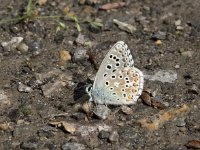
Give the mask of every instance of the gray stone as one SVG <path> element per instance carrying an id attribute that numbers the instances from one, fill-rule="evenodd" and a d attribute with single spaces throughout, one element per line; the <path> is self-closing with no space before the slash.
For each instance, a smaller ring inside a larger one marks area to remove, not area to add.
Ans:
<path id="1" fill-rule="evenodd" d="M 153 75 L 145 75 L 145 78 L 153 81 L 159 81 L 163 83 L 167 82 L 170 83 L 176 82 L 174 81 L 177 80 L 177 73 L 173 72 L 175 71 L 168 70 L 170 71 L 161 70 L 159 71 Z"/>
<path id="2" fill-rule="evenodd" d="M 73 61 L 78 62 L 79 61 L 88 59 L 89 57 L 87 54 L 87 50 L 83 48 L 78 48 L 74 51 L 76 52 L 73 54 Z"/>
<path id="3" fill-rule="evenodd" d="M 119 135 L 117 131 L 113 131 L 110 135 L 109 137 L 109 141 L 112 142 L 117 142 L 119 139 Z"/>
<path id="4" fill-rule="evenodd" d="M 192 94 L 197 94 L 198 95 L 199 94 L 199 90 L 197 86 L 195 85 L 197 84 L 193 84 L 192 87 L 187 91 Z"/>
<path id="5" fill-rule="evenodd" d="M 85 150 L 86 149 L 85 145 L 73 142 L 67 142 L 69 143 L 64 143 L 66 144 L 62 145 L 62 150 Z"/>
<path id="6" fill-rule="evenodd" d="M 181 24 L 181 20 L 176 20 L 175 22 L 175 26 L 180 26 Z"/>
<path id="7" fill-rule="evenodd" d="M 133 114 L 133 110 L 127 106 L 122 106 L 121 109 L 124 114 L 129 115 Z"/>
<path id="8" fill-rule="evenodd" d="M 181 52 L 182 56 L 190 58 L 192 58 L 192 57 L 194 53 L 195 52 L 188 50 L 190 51 L 185 51 Z"/>
<path id="9" fill-rule="evenodd" d="M 23 92 L 28 93 L 32 92 L 34 90 L 32 88 L 20 82 L 19 81 L 18 90 L 19 92 Z"/>
<path id="10" fill-rule="evenodd" d="M 101 139 L 108 139 L 110 135 L 110 132 L 102 130 L 102 131 L 99 132 L 98 137 Z"/>
<path id="11" fill-rule="evenodd" d="M 11 103 L 8 97 L 4 91 L 2 90 L 0 90 L 0 107 L 4 108 L 6 106 L 10 106 Z"/>
<path id="12" fill-rule="evenodd" d="M 37 150 L 38 148 L 38 143 L 33 141 L 25 141 L 24 143 L 23 141 L 20 147 L 22 149 L 26 149 Z"/>
<path id="13" fill-rule="evenodd" d="M 99 118 L 104 120 L 105 119 L 109 116 L 111 111 L 107 106 L 103 105 L 97 105 L 94 110 L 94 114 Z"/>
<path id="14" fill-rule="evenodd" d="M 17 50 L 18 50 L 22 53 L 26 53 L 28 51 L 28 47 L 25 43 L 21 43 L 17 46 Z"/>
<path id="15" fill-rule="evenodd" d="M 84 35 L 83 35 L 79 33 L 79 34 L 75 41 L 76 41 L 77 44 L 81 44 L 84 45 L 86 41 L 85 40 Z"/>
<path id="16" fill-rule="evenodd" d="M 113 19 L 113 21 L 117 26 L 118 24 L 119 29 L 123 30 L 129 33 L 133 33 L 137 30 L 136 27 L 130 24 L 128 24 L 124 22 L 122 22 L 116 19 Z"/>
<path id="17" fill-rule="evenodd" d="M 153 34 L 152 39 L 159 40 L 157 39 L 162 40 L 166 39 L 166 34 L 167 36 L 166 32 L 158 31 L 158 32 Z"/>
<path id="18" fill-rule="evenodd" d="M 50 97 L 53 95 L 57 92 L 59 92 L 59 91 L 62 87 L 66 85 L 66 83 L 62 81 L 57 81 L 53 83 L 48 83 L 42 86 L 42 89 L 44 96 L 49 98 Z"/>
<path id="19" fill-rule="evenodd" d="M 12 41 L 6 42 L 2 42 L 1 44 L 4 49 L 4 50 L 9 51 L 15 50 L 18 45 L 23 41 L 23 37 L 14 37 L 10 40 Z"/>

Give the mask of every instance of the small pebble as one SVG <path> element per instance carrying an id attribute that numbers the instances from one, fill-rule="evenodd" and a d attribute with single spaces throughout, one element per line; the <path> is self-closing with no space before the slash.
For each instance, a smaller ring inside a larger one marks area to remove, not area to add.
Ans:
<path id="1" fill-rule="evenodd" d="M 25 53 L 28 52 L 28 48 L 29 48 L 25 43 L 21 43 L 17 46 L 17 51 L 18 49 L 21 53 Z"/>
<path id="2" fill-rule="evenodd" d="M 169 107 L 170 104 L 167 102 L 161 102 L 163 103 L 165 107 Z"/>
<path id="3" fill-rule="evenodd" d="M 192 57 L 194 53 L 193 51 L 185 51 L 181 52 L 182 56 L 190 58 L 192 58 Z"/>
<path id="4" fill-rule="evenodd" d="M 71 60 L 71 56 L 69 52 L 69 51 L 64 50 L 60 50 L 59 53 L 59 54 L 61 61 L 65 61 L 64 62 Z"/>
<path id="5" fill-rule="evenodd" d="M 101 130 L 98 135 L 99 138 L 102 139 L 108 139 L 110 135 L 110 132 L 102 130 Z"/>
<path id="6" fill-rule="evenodd" d="M 11 103 L 8 97 L 4 91 L 2 90 L 0 90 L 0 106 L 4 108 L 6 107 L 4 106 L 10 106 Z"/>
<path id="7" fill-rule="evenodd" d="M 74 55 L 73 53 L 73 61 L 76 62 L 88 59 L 89 57 L 87 54 L 87 50 L 83 48 L 77 48 L 75 51 Z"/>
<path id="8" fill-rule="evenodd" d="M 179 127 L 179 131 L 183 133 L 184 133 L 188 130 L 187 129 L 184 125 L 184 127 Z"/>
<path id="9" fill-rule="evenodd" d="M 176 30 L 182 30 L 185 29 L 181 26 L 178 26 L 177 25 Z"/>
<path id="10" fill-rule="evenodd" d="M 128 115 L 133 114 L 133 110 L 127 106 L 122 106 L 121 109 L 124 114 Z"/>
<path id="11" fill-rule="evenodd" d="M 111 111 L 107 106 L 103 105 L 97 105 L 94 109 L 94 111 L 93 111 L 95 115 L 99 118 L 104 120 L 105 119 L 110 115 Z"/>
<path id="12" fill-rule="evenodd" d="M 177 122 L 176 125 L 178 127 L 184 127 L 186 125 L 185 118 L 180 118 L 175 122 Z"/>
<path id="13" fill-rule="evenodd" d="M 103 28 L 105 29 L 103 30 L 111 30 L 113 26 L 113 22 L 112 19 L 107 19 Z"/>
<path id="14" fill-rule="evenodd" d="M 23 92 L 28 93 L 32 92 L 34 90 L 32 88 L 20 82 L 19 81 L 18 90 L 19 92 Z"/>
<path id="15" fill-rule="evenodd" d="M 4 50 L 9 51 L 15 50 L 18 45 L 23 41 L 23 37 L 14 37 L 10 40 L 12 41 L 6 42 L 2 42 L 1 44 L 4 49 Z"/>
<path id="16" fill-rule="evenodd" d="M 93 103 L 92 103 L 88 101 L 87 101 L 85 102 L 84 102 L 82 106 L 82 110 L 87 114 L 89 115 L 89 113 L 90 115 L 93 109 Z"/>
<path id="17" fill-rule="evenodd" d="M 151 106 L 151 98 L 149 93 L 147 92 L 142 92 L 141 96 L 142 102 L 149 106 Z"/>
<path id="18" fill-rule="evenodd" d="M 74 142 L 69 142 L 62 145 L 62 150 L 85 150 L 86 149 L 85 145 Z"/>
<path id="19" fill-rule="evenodd" d="M 122 22 L 116 19 L 113 19 L 113 21 L 117 26 L 118 24 L 118 28 L 125 31 L 129 33 L 133 33 L 137 30 L 136 27 L 130 24 L 128 24 L 124 22 Z"/>
<path id="20" fill-rule="evenodd" d="M 178 69 L 180 68 L 180 65 L 175 65 L 175 68 Z"/>
<path id="21" fill-rule="evenodd" d="M 73 45 L 73 41 L 70 41 L 69 39 L 68 44 Z"/>
<path id="22" fill-rule="evenodd" d="M 188 86 L 192 86 L 193 84 L 193 83 L 192 79 L 186 79 L 185 84 Z"/>
<path id="23" fill-rule="evenodd" d="M 161 45 L 162 43 L 162 41 L 160 40 L 156 40 L 155 43 L 157 45 Z"/>
<path id="24" fill-rule="evenodd" d="M 83 36 L 80 32 L 78 35 L 78 36 L 75 41 L 76 41 L 77 45 L 78 44 L 84 45 L 86 41 L 85 42 L 84 34 Z"/>
<path id="25" fill-rule="evenodd" d="M 43 44 L 41 39 L 37 39 L 36 41 L 32 40 L 28 41 L 27 43 L 30 50 L 36 53 L 41 51 Z"/>
<path id="26" fill-rule="evenodd" d="M 5 123 L 0 123 L 0 130 L 4 130 L 5 131 L 9 129 L 9 123 L 3 122 Z"/>
<path id="27" fill-rule="evenodd" d="M 154 33 L 152 37 L 151 38 L 155 40 L 165 40 L 166 38 L 166 34 L 167 36 L 166 32 L 159 31 L 155 33 Z"/>
<path id="28" fill-rule="evenodd" d="M 44 95 L 46 97 L 50 97 L 54 95 L 55 93 L 59 91 L 59 89 L 61 89 L 64 85 L 65 87 L 66 83 L 62 81 L 56 81 L 53 83 L 48 83 L 46 84 L 41 87 Z"/>
<path id="29" fill-rule="evenodd" d="M 197 84 L 193 84 L 192 86 L 188 91 L 189 93 L 198 95 L 199 94 L 199 90 L 197 86 L 195 85 Z"/>
<path id="30" fill-rule="evenodd" d="M 65 122 L 63 120 L 62 124 L 64 128 L 64 130 L 72 134 L 76 131 L 76 128 L 74 124 Z"/>
<path id="31" fill-rule="evenodd" d="M 180 26 L 181 24 L 181 20 L 176 20 L 175 22 L 175 26 Z"/>
<path id="32" fill-rule="evenodd" d="M 165 109 L 167 107 L 167 103 L 163 103 L 163 102 L 152 98 L 151 101 L 151 106 L 158 109 Z"/>
<path id="33" fill-rule="evenodd" d="M 119 135 L 117 131 L 113 131 L 110 135 L 109 137 L 109 141 L 112 142 L 117 142 L 119 139 Z"/>
<path id="34" fill-rule="evenodd" d="M 78 112 L 71 115 L 73 116 L 70 116 L 76 120 L 83 120 L 87 117 L 86 116 L 84 113 Z"/>

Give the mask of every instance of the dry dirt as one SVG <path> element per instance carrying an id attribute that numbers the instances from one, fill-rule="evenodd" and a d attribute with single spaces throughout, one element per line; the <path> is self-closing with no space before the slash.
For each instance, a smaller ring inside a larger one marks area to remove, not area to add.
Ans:
<path id="1" fill-rule="evenodd" d="M 0 25 L 0 69 L 0 149 L 39 149 L 44 150 L 65 149 L 105 149 L 125 149 L 160 149 L 165 150 L 170 149 L 187 149 L 191 147 L 200 148 L 198 141 L 200 137 L 200 100 L 199 96 L 200 80 L 200 6 L 199 0 L 156 0 L 152 1 L 144 0 L 126 0 L 124 5 L 114 9 L 104 10 L 100 9 L 104 4 L 118 1 L 102 0 L 82 0 L 78 1 L 70 0 L 49 0 L 45 3 L 33 5 L 33 14 L 24 20 L 13 22 L 7 22 Z M 159 103 L 164 103 L 165 107 L 157 108 L 146 105 L 139 99 L 138 104 L 127 107 L 109 106 L 111 113 L 106 120 L 99 119 L 90 113 L 83 103 L 88 100 L 88 96 L 80 98 L 84 93 L 83 86 L 93 80 L 101 62 L 111 46 L 118 41 L 125 41 L 132 52 L 136 67 L 143 71 L 145 75 L 154 75 L 160 71 L 171 72 L 178 76 L 171 82 L 163 82 L 158 79 L 152 80 L 145 78 L 144 88 L 150 93 L 151 97 Z M 10 18 L 16 18 L 23 15 L 28 2 L 20 0 L 1 0 L 0 11 L 0 19 L 4 21 Z M 121 29 L 114 23 L 113 18 L 135 27 L 134 32 L 128 32 Z M 13 37 L 23 37 L 22 47 L 12 45 L 8 47 L 2 45 L 3 41 L 9 43 Z M 103 27 L 95 28 L 88 23 L 82 22 L 87 17 L 92 20 L 102 21 Z M 77 31 L 75 22 L 66 17 L 66 13 L 74 14 L 79 21 L 81 32 Z M 56 19 L 55 15 L 63 17 Z M 42 16 L 48 16 L 45 20 Z M 78 109 L 84 106 L 84 110 Z"/>

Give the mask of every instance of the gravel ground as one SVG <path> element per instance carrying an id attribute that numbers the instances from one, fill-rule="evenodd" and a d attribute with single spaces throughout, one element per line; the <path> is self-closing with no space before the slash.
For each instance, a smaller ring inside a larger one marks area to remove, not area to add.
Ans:
<path id="1" fill-rule="evenodd" d="M 69 0 L 42 0 L 25 2 L 21 0 L 9 1 L 0 0 L 1 4 L 0 9 L 0 63 L 0 149 L 27 149 L 52 150 L 56 149 L 69 150 L 100 149 L 123 150 L 142 149 L 146 150 L 151 149 L 159 150 L 176 149 L 200 149 L 200 100 L 199 96 L 200 80 L 200 4 L 198 0 L 156 0 L 152 1 L 144 0 L 125 1 L 95 0 L 81 0 L 77 1 Z M 144 91 L 136 105 L 126 106 L 99 106 L 88 103 L 88 97 L 84 90 L 87 85 L 93 82 L 97 71 L 105 55 L 116 41 L 124 41 L 129 47 L 133 56 L 135 64 L 145 75 Z"/>

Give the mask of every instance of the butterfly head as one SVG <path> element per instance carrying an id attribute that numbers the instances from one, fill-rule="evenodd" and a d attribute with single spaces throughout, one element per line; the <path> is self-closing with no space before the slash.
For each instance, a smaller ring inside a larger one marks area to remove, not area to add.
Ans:
<path id="1" fill-rule="evenodd" d="M 89 101 L 92 101 L 92 84 L 88 84 L 90 85 L 87 85 L 86 90 L 86 92 L 89 96 L 90 97 Z"/>

